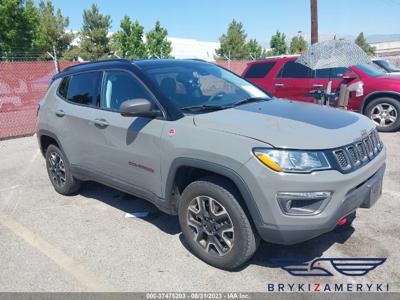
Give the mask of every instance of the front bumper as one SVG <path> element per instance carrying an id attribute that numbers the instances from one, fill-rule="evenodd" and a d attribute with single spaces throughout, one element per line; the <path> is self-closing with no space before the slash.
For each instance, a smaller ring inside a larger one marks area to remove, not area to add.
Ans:
<path id="1" fill-rule="evenodd" d="M 360 207 L 371 207 L 380 195 L 376 195 L 371 199 L 371 190 L 378 182 L 382 181 L 384 175 L 386 154 L 384 148 L 370 163 L 355 171 L 344 175 L 335 170 L 316 172 L 309 174 L 287 174 L 277 173 L 270 170 L 255 159 L 249 161 L 240 169 L 241 177 L 245 178 L 253 197 L 254 203 L 257 209 L 258 215 L 252 215 L 255 226 L 261 238 L 266 241 L 275 243 L 288 245 L 298 243 L 315 237 L 334 229 L 340 219 L 351 213 Z M 314 215 L 290 216 L 283 213 L 276 198 L 276 194 L 282 191 L 294 192 L 331 191 L 332 197 L 320 213 Z"/>
<path id="2" fill-rule="evenodd" d="M 299 225 L 283 225 L 278 227 L 265 225 L 258 226 L 258 232 L 261 238 L 268 241 L 280 244 L 284 244 L 288 245 L 298 243 L 312 238 L 333 230 L 336 226 L 339 220 L 353 212 L 358 208 L 370 208 L 374 203 L 371 202 L 371 188 L 383 180 L 385 165 L 384 165 L 369 179 L 361 185 L 349 193 L 339 207 L 330 217 L 325 223 L 321 224 Z"/>

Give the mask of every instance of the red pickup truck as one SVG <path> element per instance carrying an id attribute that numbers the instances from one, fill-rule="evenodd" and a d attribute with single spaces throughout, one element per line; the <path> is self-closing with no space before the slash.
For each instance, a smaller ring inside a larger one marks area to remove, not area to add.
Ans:
<path id="1" fill-rule="evenodd" d="M 314 98 L 310 95 L 310 91 L 318 89 L 323 89 L 327 87 L 329 81 L 332 81 L 332 91 L 337 90 L 343 81 L 343 74 L 349 79 L 347 84 L 361 80 L 363 83 L 363 89 L 359 92 L 351 92 L 347 109 L 362 113 L 370 117 L 376 124 L 379 131 L 396 131 L 400 129 L 400 77 L 389 76 L 381 70 L 376 68 L 371 65 L 362 65 L 352 66 L 348 68 L 330 68 L 313 70 L 296 62 L 297 56 L 288 56 L 284 57 L 278 57 L 249 62 L 242 75 L 246 79 L 252 82 L 264 90 L 277 97 L 309 102 L 313 102 Z"/>

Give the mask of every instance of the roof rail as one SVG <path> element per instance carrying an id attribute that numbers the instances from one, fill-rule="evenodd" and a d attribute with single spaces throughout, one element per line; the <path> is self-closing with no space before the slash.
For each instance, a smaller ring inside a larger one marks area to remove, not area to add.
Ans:
<path id="1" fill-rule="evenodd" d="M 108 62 L 126 62 L 130 63 L 132 61 L 125 59 L 108 59 L 104 60 L 92 61 L 89 62 L 81 63 L 67 67 L 64 70 L 63 68 L 63 72 L 67 70 L 73 69 L 73 68 L 82 66 L 94 64 Z"/>
<path id="2" fill-rule="evenodd" d="M 183 60 L 191 60 L 196 61 L 207 62 L 209 62 L 203 59 L 197 58 L 187 58 Z"/>
<path id="3" fill-rule="evenodd" d="M 282 55 L 268 56 L 263 59 L 267 59 L 282 58 L 298 57 L 301 55 L 299 54 L 280 54 Z"/>

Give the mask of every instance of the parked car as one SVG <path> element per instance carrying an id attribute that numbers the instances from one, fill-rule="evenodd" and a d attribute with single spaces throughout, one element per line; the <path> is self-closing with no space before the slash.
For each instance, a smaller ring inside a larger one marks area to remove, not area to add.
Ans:
<path id="1" fill-rule="evenodd" d="M 385 59 L 381 59 L 377 58 L 372 60 L 374 64 L 383 70 L 387 75 L 392 76 L 399 76 L 400 78 L 400 68 L 396 66 L 392 63 L 389 61 Z"/>
<path id="2" fill-rule="evenodd" d="M 256 250 L 260 239 L 287 245 L 307 240 L 332 230 L 339 224 L 349 226 L 357 208 L 370 208 L 380 197 L 385 166 L 385 150 L 373 123 L 362 115 L 314 105 L 273 99 L 257 87 L 228 71 L 211 63 L 187 60 L 145 60 L 141 61 L 113 60 L 78 65 L 66 69 L 55 76 L 39 108 L 37 137 L 41 151 L 45 158 L 49 178 L 56 191 L 65 196 L 79 191 L 82 181 L 93 180 L 147 200 L 168 214 L 178 214 L 183 236 L 192 251 L 200 258 L 214 266 L 225 269 L 233 269 L 247 261 Z"/>
<path id="3" fill-rule="evenodd" d="M 363 81 L 363 89 L 351 93 L 348 106 L 348 110 L 359 112 L 369 117 L 373 120 L 380 131 L 396 131 L 400 129 L 400 78 L 396 78 L 388 76 L 382 71 L 367 64 L 354 66 L 347 68 L 332 68 L 313 70 L 303 65 L 296 62 L 297 56 L 289 56 L 287 57 L 279 57 L 250 62 L 242 75 L 246 79 L 255 84 L 262 89 L 279 98 L 284 98 L 308 102 L 313 102 L 314 99 L 310 93 L 311 90 L 326 88 L 329 81 L 332 81 L 332 90 L 337 90 L 345 77 L 349 84 L 359 80 Z"/>

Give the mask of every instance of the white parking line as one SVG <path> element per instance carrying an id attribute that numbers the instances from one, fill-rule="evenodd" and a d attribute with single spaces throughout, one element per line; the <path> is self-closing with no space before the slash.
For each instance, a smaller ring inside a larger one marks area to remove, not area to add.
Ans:
<path id="1" fill-rule="evenodd" d="M 18 185 L 14 185 L 9 187 L 0 189 L 0 192 L 3 192 L 15 189 L 19 187 L 20 187 L 19 183 Z"/>
<path id="2" fill-rule="evenodd" d="M 97 277 L 98 276 L 83 265 L 54 246 L 49 243 L 9 216 L 0 213 L 0 223 L 6 227 L 34 248 L 45 255 L 60 267 L 75 277 L 81 284 L 89 289 L 89 291 L 102 292 L 115 292 L 116 290 L 110 285 L 103 280 Z"/>

